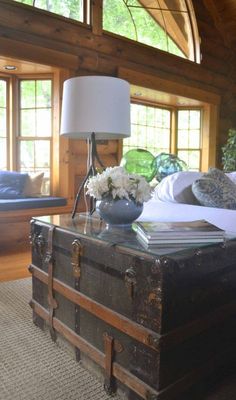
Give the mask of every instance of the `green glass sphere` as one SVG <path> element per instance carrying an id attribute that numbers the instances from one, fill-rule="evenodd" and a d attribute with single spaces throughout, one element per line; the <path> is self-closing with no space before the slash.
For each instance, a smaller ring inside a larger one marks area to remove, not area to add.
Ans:
<path id="1" fill-rule="evenodd" d="M 155 161 L 155 157 L 149 151 L 142 149 L 132 149 L 125 153 L 122 159 L 120 164 L 128 173 L 137 174 L 142 176 L 145 177 L 148 182 L 150 182 L 155 176 L 157 171 L 156 166 L 154 162 Z"/>
<path id="2" fill-rule="evenodd" d="M 188 170 L 188 166 L 187 165 L 183 160 L 179 159 L 176 155 L 167 153 L 161 153 L 155 158 L 154 162 L 157 171 L 156 175 L 156 179 L 160 182 L 163 178 L 176 172 L 182 171 L 186 171 Z"/>

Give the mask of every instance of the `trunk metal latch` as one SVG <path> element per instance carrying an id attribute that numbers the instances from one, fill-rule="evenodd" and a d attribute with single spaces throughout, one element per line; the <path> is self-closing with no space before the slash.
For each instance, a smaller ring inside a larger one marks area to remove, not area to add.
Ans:
<path id="1" fill-rule="evenodd" d="M 133 267 L 129 268 L 125 271 L 125 284 L 128 290 L 129 296 L 133 299 L 135 292 L 135 287 L 137 283 L 136 274 L 136 273 Z"/>
<path id="2" fill-rule="evenodd" d="M 75 239 L 72 243 L 72 255 L 71 264 L 73 269 L 73 273 L 74 277 L 79 278 L 80 278 L 81 272 L 81 257 L 83 254 L 83 248 L 81 243 L 79 239 Z"/>

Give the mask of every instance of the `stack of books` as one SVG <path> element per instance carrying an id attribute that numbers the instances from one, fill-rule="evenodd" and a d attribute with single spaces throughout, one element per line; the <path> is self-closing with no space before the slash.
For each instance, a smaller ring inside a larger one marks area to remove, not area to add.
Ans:
<path id="1" fill-rule="evenodd" d="M 161 246 L 166 247 L 191 245 L 198 244 L 219 243 L 224 241 L 225 235 L 225 231 L 210 223 L 205 220 L 194 220 L 196 221 L 180 222 L 136 222 L 134 225 L 138 240 L 146 247 L 153 246 Z"/>

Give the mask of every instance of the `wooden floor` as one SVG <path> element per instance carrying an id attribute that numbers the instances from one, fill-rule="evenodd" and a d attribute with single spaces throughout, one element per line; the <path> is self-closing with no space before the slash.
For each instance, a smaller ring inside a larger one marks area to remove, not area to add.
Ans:
<path id="1" fill-rule="evenodd" d="M 8 252 L 0 254 L 0 282 L 3 281 L 7 281 L 25 278 L 31 276 L 31 275 L 28 270 L 28 266 L 30 263 L 31 258 L 31 254 L 30 251 L 23 251 L 21 252 Z"/>

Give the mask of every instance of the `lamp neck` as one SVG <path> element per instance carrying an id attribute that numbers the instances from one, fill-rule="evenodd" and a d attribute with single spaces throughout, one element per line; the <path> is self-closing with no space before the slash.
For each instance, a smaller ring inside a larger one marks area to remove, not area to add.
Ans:
<path id="1" fill-rule="evenodd" d="M 92 167 L 93 171 L 93 175 L 97 175 L 96 174 L 95 160 L 98 160 L 97 161 L 102 168 L 106 168 L 105 167 L 100 158 L 97 151 L 96 141 L 95 137 L 95 133 L 93 131 L 89 140 L 89 147 L 90 163 Z"/>

